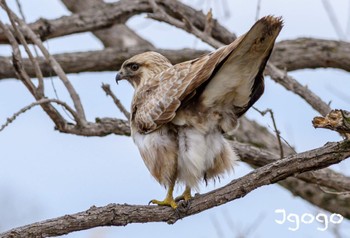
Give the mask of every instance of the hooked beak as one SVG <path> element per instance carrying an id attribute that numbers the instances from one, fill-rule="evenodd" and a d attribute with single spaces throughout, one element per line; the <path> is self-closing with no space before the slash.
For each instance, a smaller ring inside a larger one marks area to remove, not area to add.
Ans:
<path id="1" fill-rule="evenodd" d="M 123 75 L 119 72 L 118 71 L 115 78 L 117 85 L 119 81 L 123 79 L 122 76 Z"/>

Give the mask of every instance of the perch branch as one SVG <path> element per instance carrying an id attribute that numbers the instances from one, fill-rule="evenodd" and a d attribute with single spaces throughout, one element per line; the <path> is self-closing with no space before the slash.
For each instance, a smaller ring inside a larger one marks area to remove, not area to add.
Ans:
<path id="1" fill-rule="evenodd" d="M 172 224 L 181 219 L 201 212 L 216 206 L 218 206 L 242 197 L 259 187 L 280 181 L 290 176 L 312 170 L 320 169 L 328 166 L 332 164 L 338 163 L 350 156 L 350 142 L 346 141 L 337 143 L 330 143 L 320 148 L 306 152 L 290 156 L 259 168 L 248 174 L 240 178 L 231 181 L 228 185 L 205 194 L 195 196 L 187 205 L 181 205 L 175 212 L 172 208 L 157 206 L 127 205 L 111 204 L 104 207 L 92 207 L 85 211 L 48 220 L 13 229 L 3 233 L 0 236 L 4 238 L 8 238 L 16 236 L 21 237 L 46 237 L 63 235 L 75 231 L 83 230 L 101 226 L 124 226 L 133 223 L 160 222 L 166 222 Z M 344 214 L 349 216 L 350 214 Z"/>

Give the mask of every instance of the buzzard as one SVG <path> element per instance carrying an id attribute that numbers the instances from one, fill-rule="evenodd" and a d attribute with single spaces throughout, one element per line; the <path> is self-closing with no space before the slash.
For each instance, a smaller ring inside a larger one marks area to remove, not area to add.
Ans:
<path id="1" fill-rule="evenodd" d="M 263 72 L 272 50 L 275 40 L 283 25 L 281 18 L 266 16 L 255 23 L 249 31 L 230 44 L 199 58 L 174 65 L 164 56 L 155 52 L 146 52 L 135 56 L 125 61 L 116 76 L 116 81 L 124 79 L 131 83 L 135 90 L 132 102 L 130 123 L 132 137 L 140 152 L 143 161 L 154 178 L 169 190 L 164 200 L 150 200 L 154 204 L 169 206 L 176 209 L 178 199 L 189 200 L 191 196 L 191 188 L 197 188 L 200 181 L 212 179 L 232 170 L 236 163 L 238 157 L 230 145 L 224 138 L 223 133 L 231 134 L 236 127 L 238 118 L 244 114 L 260 97 L 264 90 Z M 173 196 L 173 190 L 176 183 L 185 184 L 185 189 L 182 195 L 175 200 Z"/>

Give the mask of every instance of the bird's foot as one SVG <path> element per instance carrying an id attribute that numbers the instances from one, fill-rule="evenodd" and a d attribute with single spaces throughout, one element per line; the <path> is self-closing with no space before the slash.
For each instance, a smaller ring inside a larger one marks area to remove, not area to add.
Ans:
<path id="1" fill-rule="evenodd" d="M 173 208 L 174 209 L 178 208 L 177 207 L 177 205 L 175 201 L 172 197 L 167 197 L 162 201 L 156 200 L 154 199 L 149 202 L 149 204 L 155 204 L 161 206 L 169 206 Z"/>
<path id="2" fill-rule="evenodd" d="M 187 202 L 188 201 L 191 199 L 192 199 L 191 190 L 190 188 L 186 188 L 182 195 L 176 197 L 175 200 L 177 202 L 183 200 Z"/>

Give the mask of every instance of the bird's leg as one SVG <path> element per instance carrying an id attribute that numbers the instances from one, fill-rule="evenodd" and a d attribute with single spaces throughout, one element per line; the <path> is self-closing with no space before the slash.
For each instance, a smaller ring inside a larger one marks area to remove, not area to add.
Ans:
<path id="1" fill-rule="evenodd" d="M 177 205 L 173 197 L 173 192 L 176 179 L 174 179 L 169 186 L 166 197 L 163 201 L 156 200 L 154 199 L 150 201 L 150 203 L 155 204 L 162 206 L 169 206 L 176 210 L 177 206 Z"/>
<path id="2" fill-rule="evenodd" d="M 191 188 L 190 187 L 186 185 L 185 192 L 184 190 L 183 194 L 175 198 L 176 203 L 177 202 L 181 200 L 188 201 L 192 198 L 191 192 Z"/>

